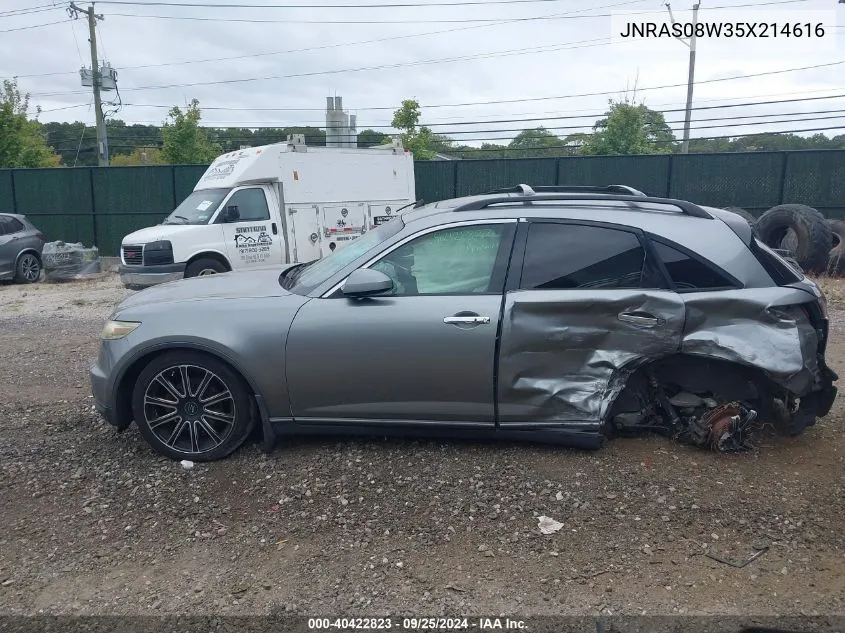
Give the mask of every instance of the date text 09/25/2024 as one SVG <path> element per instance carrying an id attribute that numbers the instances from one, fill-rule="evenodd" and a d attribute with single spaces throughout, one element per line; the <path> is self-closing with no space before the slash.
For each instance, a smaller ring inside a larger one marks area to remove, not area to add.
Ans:
<path id="1" fill-rule="evenodd" d="M 308 618 L 308 630 L 387 630 L 391 629 L 412 630 L 469 630 L 473 629 L 482 630 L 522 630 L 526 628 L 525 620 L 491 617 L 467 618 L 432 618 L 422 617 L 418 618 L 410 617 L 399 618 L 383 617 L 354 617 L 350 618 Z"/>

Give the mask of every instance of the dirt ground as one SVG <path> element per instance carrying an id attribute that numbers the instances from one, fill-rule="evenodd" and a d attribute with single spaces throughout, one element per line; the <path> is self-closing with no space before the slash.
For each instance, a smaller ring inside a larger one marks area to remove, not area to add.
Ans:
<path id="1" fill-rule="evenodd" d="M 452 441 L 305 439 L 287 441 L 266 456 L 252 443 L 227 460 L 186 469 L 151 452 L 134 427 L 119 435 L 93 412 L 87 370 L 97 351 L 99 331 L 113 304 L 126 294 L 114 277 L 65 285 L 0 285 L 0 614 L 261 614 L 287 612 L 313 615 L 624 614 L 828 615 L 845 613 L 845 440 L 841 397 L 830 415 L 797 439 L 785 439 L 761 432 L 750 455 L 711 454 L 657 437 L 615 440 L 596 453 L 529 444 Z M 845 313 L 834 300 L 829 364 L 845 377 Z M 706 557 L 710 553 L 739 563 L 764 546 L 764 554 L 741 570 Z M 563 529 L 551 535 L 540 534 L 537 521 L 542 514 L 563 522 Z M 841 297 L 840 286 L 828 284 L 834 296 Z"/>

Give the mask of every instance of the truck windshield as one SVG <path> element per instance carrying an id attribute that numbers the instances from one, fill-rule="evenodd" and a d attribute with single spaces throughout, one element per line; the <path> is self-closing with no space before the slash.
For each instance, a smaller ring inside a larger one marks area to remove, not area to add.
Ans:
<path id="1" fill-rule="evenodd" d="M 306 294 L 335 275 L 354 261 L 376 248 L 381 243 L 398 233 L 404 226 L 401 217 L 397 217 L 392 220 L 381 225 L 352 241 L 345 247 L 307 265 L 296 275 L 295 282 L 291 290 L 298 294 Z"/>
<path id="2" fill-rule="evenodd" d="M 164 220 L 162 224 L 196 225 L 207 224 L 225 197 L 231 189 L 224 188 L 194 191 Z"/>

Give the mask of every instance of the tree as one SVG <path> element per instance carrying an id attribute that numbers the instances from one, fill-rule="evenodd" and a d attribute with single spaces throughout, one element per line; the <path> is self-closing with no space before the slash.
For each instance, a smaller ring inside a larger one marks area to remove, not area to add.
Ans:
<path id="1" fill-rule="evenodd" d="M 649 109 L 643 104 L 635 104 L 627 99 L 618 102 L 610 101 L 610 107 L 604 118 L 596 122 L 593 134 L 585 139 L 580 153 L 596 155 L 643 154 L 673 152 L 676 146 L 676 140 L 671 129 L 666 123 L 662 113 Z"/>
<path id="2" fill-rule="evenodd" d="M 199 127 L 201 116 L 198 99 L 193 99 L 184 113 L 178 106 L 174 106 L 168 113 L 168 119 L 164 124 L 162 131 L 163 139 L 163 154 L 167 162 L 171 164 L 206 164 L 212 162 L 222 151 L 220 145 L 212 142 L 209 138 L 206 130 Z"/>
<path id="3" fill-rule="evenodd" d="M 358 147 L 364 148 L 377 146 L 386 143 L 384 142 L 390 143 L 392 140 L 390 136 L 381 132 L 369 129 L 365 129 L 358 134 Z"/>
<path id="4" fill-rule="evenodd" d="M 521 131 L 508 145 L 509 150 L 516 150 L 507 152 L 509 157 L 555 157 L 571 153 L 566 147 L 566 142 L 542 127 Z"/>
<path id="5" fill-rule="evenodd" d="M 0 89 L 0 167 L 43 167 L 58 166 L 61 162 L 60 157 L 49 147 L 37 118 L 29 119 L 28 114 L 30 94 L 22 94 L 18 88 L 16 79 L 12 80 L 4 80 Z"/>
<path id="6" fill-rule="evenodd" d="M 162 150 L 156 147 L 138 147 L 130 154 L 116 154 L 110 157 L 110 165 L 115 166 L 155 165 L 162 165 L 167 163 L 163 155 Z"/>
<path id="7" fill-rule="evenodd" d="M 395 128 L 401 132 L 401 138 L 403 146 L 412 152 L 415 159 L 420 160 L 429 160 L 435 157 L 435 152 L 430 147 L 434 136 L 429 128 L 423 126 L 419 128 L 417 126 L 421 115 L 419 103 L 415 100 L 403 100 L 400 108 L 395 111 L 391 124 Z"/>

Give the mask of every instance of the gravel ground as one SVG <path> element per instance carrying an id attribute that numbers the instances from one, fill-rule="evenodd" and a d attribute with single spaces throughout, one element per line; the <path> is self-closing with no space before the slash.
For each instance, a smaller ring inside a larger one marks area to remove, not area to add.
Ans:
<path id="1" fill-rule="evenodd" d="M 113 304 L 127 293 L 112 275 L 98 281 L 64 285 L 0 286 L 0 612 L 8 614 L 261 614 L 287 612 L 315 615 L 444 614 L 841 614 L 845 611 L 845 510 L 845 442 L 841 398 L 829 416 L 798 439 L 759 435 L 755 452 L 738 456 L 710 454 L 656 437 L 615 440 L 597 453 L 527 444 L 449 441 L 298 439 L 286 443 L 267 456 L 250 444 L 230 459 L 185 470 L 149 450 L 134 427 L 119 435 L 93 412 L 86 369 L 96 355 L 98 333 Z M 843 375 L 845 312 L 835 312 L 829 361 Z M 764 555 L 740 570 L 707 558 L 708 553 L 740 562 L 767 545 Z M 544 536 L 537 528 L 541 514 L 564 523 L 560 532 Z"/>

